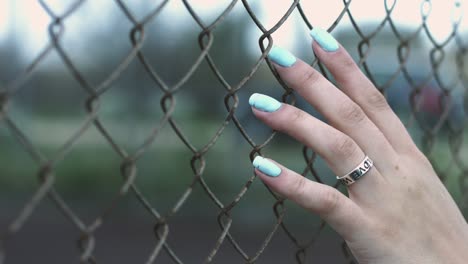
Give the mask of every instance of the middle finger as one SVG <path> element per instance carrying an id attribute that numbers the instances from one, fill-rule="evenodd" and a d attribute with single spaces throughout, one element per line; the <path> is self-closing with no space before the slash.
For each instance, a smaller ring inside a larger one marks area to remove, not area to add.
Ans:
<path id="1" fill-rule="evenodd" d="M 275 67 L 283 80 L 326 118 L 332 126 L 351 137 L 363 150 L 369 156 L 377 163 L 381 170 L 392 169 L 397 160 L 397 154 L 386 138 L 374 123 L 370 120 L 359 106 L 331 83 L 316 70 L 284 49 L 277 47 L 273 47 L 269 54 L 269 59 L 275 63 Z"/>

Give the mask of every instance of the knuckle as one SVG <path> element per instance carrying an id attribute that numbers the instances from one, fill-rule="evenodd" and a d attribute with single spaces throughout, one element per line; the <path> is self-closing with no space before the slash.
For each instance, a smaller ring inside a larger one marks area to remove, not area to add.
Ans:
<path id="1" fill-rule="evenodd" d="M 431 163 L 425 154 L 414 144 L 409 144 L 405 150 L 404 150 L 403 154 L 408 157 L 413 159 L 413 160 L 428 164 L 432 166 Z"/>
<path id="2" fill-rule="evenodd" d="M 414 142 L 408 142 L 404 144 L 403 143 L 400 147 L 400 151 L 399 152 L 403 155 L 409 157 L 416 157 L 425 156 L 422 152 L 416 145 Z"/>
<path id="3" fill-rule="evenodd" d="M 343 157 L 344 158 L 352 156 L 357 152 L 357 147 L 355 143 L 350 137 L 346 136 L 340 136 L 340 137 L 334 140 L 330 148 L 333 156 Z"/>
<path id="4" fill-rule="evenodd" d="M 377 91 L 372 92 L 368 97 L 368 103 L 372 109 L 381 110 L 385 110 L 389 108 L 388 102 L 387 101 L 383 94 L 382 94 L 376 90 Z"/>
<path id="5" fill-rule="evenodd" d="M 274 128 L 281 131 L 286 131 L 291 128 L 291 124 L 296 124 L 300 125 L 306 118 L 306 113 L 299 109 L 292 107 L 288 107 L 287 111 L 283 114 L 278 116 L 275 120 L 275 124 Z"/>
<path id="6" fill-rule="evenodd" d="M 317 212 L 318 214 L 326 216 L 336 211 L 337 209 L 340 205 L 341 198 L 341 194 L 335 189 L 329 186 L 327 186 L 321 195 L 321 200 L 319 204 L 318 202 Z"/>
<path id="7" fill-rule="evenodd" d="M 336 80 L 340 83 L 349 83 L 350 78 L 354 78 L 357 74 L 362 74 L 361 71 L 355 62 L 354 62 L 352 58 L 346 58 L 341 61 L 339 67 L 339 72 L 343 73 L 341 74 L 337 74 L 339 75 L 335 76 Z"/>
<path id="8" fill-rule="evenodd" d="M 416 145 L 412 144 L 408 144 L 406 147 L 406 153 L 411 156 L 418 158 L 426 158 L 426 157 L 423 153 Z"/>
<path id="9" fill-rule="evenodd" d="M 352 59 L 353 58 L 349 57 L 347 58 L 342 60 L 341 64 L 342 64 L 343 69 L 346 69 L 348 72 L 355 73 L 356 71 L 360 71 L 357 65 Z"/>
<path id="10" fill-rule="evenodd" d="M 292 187 L 293 194 L 294 196 L 299 197 L 304 197 L 306 193 L 306 191 L 307 179 L 304 177 L 299 177 L 295 182 L 293 188 Z"/>
<path id="11" fill-rule="evenodd" d="M 339 111 L 340 116 L 345 120 L 351 123 L 358 123 L 363 122 L 366 118 L 366 116 L 364 112 L 357 104 L 353 103 L 343 103 L 345 104 L 341 104 Z"/>
<path id="12" fill-rule="evenodd" d="M 303 87 L 310 83 L 312 83 L 316 82 L 321 78 L 321 74 L 313 68 L 310 67 L 305 70 L 300 79 L 299 82 L 300 87 Z"/>
<path id="13" fill-rule="evenodd" d="M 292 114 L 290 118 L 291 122 L 296 123 L 300 123 L 304 121 L 305 117 L 305 112 L 302 111 L 298 109 L 294 109 Z"/>

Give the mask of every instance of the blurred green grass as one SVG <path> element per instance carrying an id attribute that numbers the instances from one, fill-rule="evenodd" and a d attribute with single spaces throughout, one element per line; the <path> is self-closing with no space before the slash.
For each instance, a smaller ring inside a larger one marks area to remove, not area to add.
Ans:
<path id="1" fill-rule="evenodd" d="M 55 186 L 64 196 L 73 199 L 84 199 L 88 196 L 107 196 L 117 193 L 124 181 L 120 171 L 121 158 L 114 152 L 109 144 L 93 128 L 83 136 L 67 155 L 58 163 L 54 170 L 56 176 Z M 154 143 L 136 163 L 138 170 L 136 185 L 152 199 L 157 199 L 159 203 L 171 204 L 190 184 L 195 176 L 189 164 L 193 155 L 174 134 L 170 127 L 165 127 Z M 206 155 L 206 167 L 203 177 L 209 186 L 222 201 L 231 201 L 252 175 L 252 170 L 248 156 L 252 148 L 245 142 L 240 143 L 234 127 L 229 127 L 218 142 Z M 0 181 L 0 191 L 4 196 L 13 197 L 21 193 L 28 194 L 37 188 L 39 166 L 19 143 L 3 131 L 1 135 L 0 170 L 2 174 Z M 445 172 L 445 184 L 456 201 L 460 202 L 462 196 L 459 179 L 462 171 L 453 164 L 453 158 L 448 143 L 448 134 L 441 131 L 429 156 L 432 161 L 436 161 L 435 168 Z M 264 151 L 267 155 L 280 161 L 287 166 L 299 172 L 304 169 L 304 160 L 301 151 L 301 145 L 284 135 L 278 135 L 272 144 L 267 145 Z M 215 131 L 220 123 L 212 121 L 192 120 L 194 126 L 183 127 L 193 142 L 205 142 L 209 138 L 208 131 Z M 34 145 L 49 158 L 54 156 L 60 144 L 51 144 L 51 140 L 61 138 L 58 134 L 41 134 L 42 142 Z M 318 173 L 330 185 L 335 181 L 333 175 L 321 160 L 318 160 L 315 167 Z M 251 196 L 264 199 L 269 195 L 265 187 L 258 185 L 265 190 L 259 192 L 251 191 Z M 147 122 L 137 125 L 148 133 L 151 128 Z M 467 149 L 461 149 L 462 160 L 468 160 Z M 127 142 L 128 149 L 135 149 L 139 144 Z M 48 124 L 40 119 L 34 122 Z M 64 135 L 70 135 L 69 131 L 62 131 Z M 114 128 L 109 131 L 115 131 L 120 129 Z M 468 138 L 467 131 L 464 138 Z M 416 130 L 411 134 L 417 134 Z"/>

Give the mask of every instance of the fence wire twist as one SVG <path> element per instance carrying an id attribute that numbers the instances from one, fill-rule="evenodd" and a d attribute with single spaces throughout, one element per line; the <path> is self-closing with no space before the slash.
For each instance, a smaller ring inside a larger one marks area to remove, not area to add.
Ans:
<path id="1" fill-rule="evenodd" d="M 144 263 L 156 263 L 161 251 L 165 251 L 175 263 L 184 263 L 168 241 L 170 220 L 186 202 L 195 186 L 200 185 L 206 194 L 219 209 L 218 220 L 221 231 L 210 252 L 206 254 L 205 263 L 212 263 L 223 243 L 229 243 L 247 263 L 253 263 L 259 259 L 275 234 L 283 230 L 296 248 L 296 263 L 305 263 L 305 251 L 312 246 L 325 226 L 323 220 L 308 242 L 297 239 L 283 220 L 285 213 L 284 199 L 269 191 L 276 200 L 273 206 L 277 221 L 257 251 L 250 255 L 230 233 L 232 223 L 231 210 L 238 204 L 256 178 L 254 173 L 230 203 L 222 203 L 210 188 L 204 178 L 206 155 L 216 143 L 229 124 L 233 123 L 251 148 L 250 156 L 251 160 L 267 146 L 275 136 L 274 131 L 266 142 L 255 142 L 248 134 L 236 115 L 239 104 L 238 93 L 255 74 L 263 63 L 267 63 L 275 77 L 284 88 L 283 101 L 293 103 L 295 99 L 292 91 L 281 79 L 266 57 L 273 44 L 272 34 L 280 28 L 293 12 L 299 12 L 304 24 L 311 30 L 314 26 L 306 15 L 299 0 L 292 2 L 288 10 L 271 29 L 264 26 L 247 0 L 233 0 L 211 24 L 205 24 L 188 1 L 182 0 L 184 6 L 200 29 L 198 41 L 201 52 L 191 67 L 175 84 L 169 85 L 158 74 L 158 66 L 150 63 L 142 50 L 146 36 L 145 26 L 163 12 L 169 0 L 163 1 L 142 19 L 137 18 L 123 1 L 116 0 L 115 3 L 133 25 L 129 37 L 132 47 L 114 70 L 98 84 L 93 84 L 78 68 L 62 45 L 61 40 L 65 27 L 65 21 L 84 5 L 93 3 L 84 0 L 73 2 L 64 13 L 58 14 L 48 5 L 47 1 L 39 0 L 40 5 L 52 20 L 48 28 L 49 43 L 13 81 L 0 87 L 0 124 L 5 125 L 16 139 L 16 143 L 27 151 L 38 165 L 37 174 L 39 185 L 28 201 L 0 237 L 0 263 L 4 263 L 6 256 L 5 245 L 24 225 L 47 195 L 57 208 L 81 233 L 78 242 L 81 263 L 101 263 L 95 258 L 96 231 L 103 226 L 107 217 L 124 196 L 134 196 L 154 219 L 154 235 L 157 242 Z M 463 126 L 454 125 L 447 117 L 452 106 L 453 86 L 463 87 L 464 103 L 464 113 L 468 112 L 468 102 L 466 92 L 468 85 L 468 72 L 466 62 L 468 45 L 458 33 L 458 27 L 463 18 L 461 2 L 455 1 L 453 5 L 452 33 L 442 42 L 436 40 L 427 23 L 431 10 L 431 0 L 421 1 L 422 24 L 410 35 L 403 36 L 392 18 L 392 12 L 397 2 L 384 0 L 386 15 L 372 32 L 364 33 L 350 10 L 351 0 L 344 0 L 342 11 L 328 29 L 331 33 L 347 15 L 360 39 L 358 47 L 360 65 L 366 74 L 384 94 L 398 75 L 402 75 L 410 85 L 411 116 L 407 126 L 418 126 L 423 132 L 423 149 L 430 159 L 436 137 L 443 127 L 447 128 L 451 158 L 450 166 L 456 166 L 460 169 L 459 188 L 463 195 L 462 206 L 466 206 L 468 199 L 468 163 L 461 155 L 467 118 L 465 113 Z M 41 62 L 53 52 L 57 52 L 76 82 L 88 95 L 85 107 L 87 114 L 81 125 L 67 140 L 52 157 L 48 157 L 38 149 L 9 115 L 8 105 L 12 97 L 24 87 L 24 83 L 36 72 Z M 91 127 L 95 127 L 121 159 L 120 170 L 123 181 L 112 202 L 93 220 L 86 224 L 55 189 L 55 168 L 69 153 L 80 138 Z M 118 78 L 134 60 L 139 62 L 156 87 L 164 93 L 159 105 L 164 114 L 150 134 L 134 152 L 129 153 L 116 141 L 100 119 L 100 97 L 111 89 Z M 193 180 L 170 210 L 163 214 L 151 204 L 135 183 L 138 174 L 136 162 L 144 155 L 165 126 L 169 126 L 192 154 L 191 165 Z M 207 62 L 218 81 L 225 89 L 224 103 L 226 110 L 225 117 L 213 137 L 200 148 L 194 146 L 173 117 L 178 93 L 195 73 L 203 61 Z M 244 78 L 239 83 L 229 83 L 224 77 L 209 52 L 214 42 L 214 31 L 231 12 L 236 5 L 242 5 L 262 34 L 258 41 L 262 54 Z M 399 64 L 392 77 L 383 84 L 376 82 L 372 70 L 367 61 L 373 41 L 385 26 L 389 26 L 399 45 L 395 48 Z M 432 45 L 429 55 L 432 72 L 419 83 L 414 79 L 407 66 L 411 43 L 424 34 Z M 442 113 L 434 126 L 429 126 L 418 118 L 422 88 L 434 79 L 441 91 L 438 99 Z M 449 84 L 442 81 L 440 66 L 446 59 L 446 48 L 450 43 L 456 46 L 457 79 Z M 304 167 L 302 175 L 311 175 L 318 183 L 323 181 L 314 168 L 316 156 L 309 148 L 303 146 Z M 355 263 L 344 242 L 340 250 L 351 263 Z M 326 72 L 319 61 L 315 60 L 310 64 L 320 69 L 326 77 Z M 445 179 L 444 168 L 435 167 L 441 179 Z"/>

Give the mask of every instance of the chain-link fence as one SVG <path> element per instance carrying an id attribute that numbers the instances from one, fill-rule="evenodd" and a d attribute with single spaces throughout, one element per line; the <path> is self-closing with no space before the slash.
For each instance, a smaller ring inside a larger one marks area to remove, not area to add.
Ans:
<path id="1" fill-rule="evenodd" d="M 19 22 L 9 24 L 13 32 L 2 41 L 0 100 L 0 169 L 2 180 L 0 263 L 23 263 L 27 260 L 42 263 L 267 263 L 354 262 L 345 245 L 321 220 L 304 212 L 267 189 L 255 176 L 250 163 L 257 154 L 273 157 L 313 180 L 337 186 L 323 162 L 313 151 L 269 129 L 255 121 L 246 102 L 251 93 L 261 91 L 279 97 L 316 115 L 279 77 L 265 56 L 275 43 L 288 44 L 295 53 L 329 76 L 326 70 L 313 56 L 306 32 L 316 25 L 320 13 L 332 12 L 326 26 L 351 53 L 369 78 L 386 96 L 465 213 L 468 200 L 467 102 L 468 74 L 468 31 L 462 15 L 467 6 L 460 1 L 416 1 L 413 9 L 399 10 L 402 1 L 378 1 L 377 10 L 369 2 L 371 13 L 384 14 L 365 23 L 353 10 L 358 0 L 330 1 L 290 1 L 286 4 L 269 1 L 155 1 L 113 1 L 99 2 L 81 0 L 61 3 L 38 0 L 35 14 L 28 5 L 10 1 L 10 15 L 21 14 L 47 21 L 46 43 L 30 42 L 15 33 L 28 25 Z M 418 18 L 409 25 L 395 19 L 397 11 Z M 441 6 L 451 15 L 434 18 Z M 208 15 L 204 10 L 220 5 Z M 284 41 L 293 38 L 298 40 L 292 44 Z M 144 239 L 136 238 L 139 233 L 147 235 Z"/>

